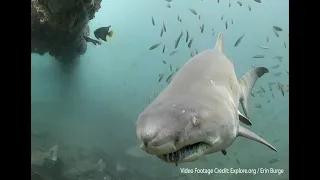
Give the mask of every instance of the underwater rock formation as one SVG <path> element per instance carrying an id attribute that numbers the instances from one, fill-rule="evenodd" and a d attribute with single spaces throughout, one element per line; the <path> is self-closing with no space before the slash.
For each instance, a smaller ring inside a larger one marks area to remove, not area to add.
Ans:
<path id="1" fill-rule="evenodd" d="M 87 48 L 87 44 L 83 37 L 85 35 L 89 34 L 90 30 L 88 22 L 95 17 L 95 13 L 100 9 L 101 0 L 31 0 L 31 53 L 36 53 L 42 55 L 48 53 L 52 56 L 58 59 L 71 59 L 85 53 Z"/>

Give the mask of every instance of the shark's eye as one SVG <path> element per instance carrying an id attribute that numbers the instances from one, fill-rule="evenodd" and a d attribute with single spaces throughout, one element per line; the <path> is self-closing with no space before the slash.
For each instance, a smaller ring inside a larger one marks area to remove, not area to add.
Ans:
<path id="1" fill-rule="evenodd" d="M 192 117 L 192 122 L 194 126 L 200 125 L 198 124 L 200 123 L 198 118 L 195 116 Z"/>

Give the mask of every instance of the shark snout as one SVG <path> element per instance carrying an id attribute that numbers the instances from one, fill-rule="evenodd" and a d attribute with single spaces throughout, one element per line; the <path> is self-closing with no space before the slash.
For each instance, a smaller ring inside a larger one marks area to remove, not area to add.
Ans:
<path id="1" fill-rule="evenodd" d="M 156 137 L 158 133 L 158 130 L 154 127 L 147 127 L 142 130 L 138 131 L 137 138 L 138 136 L 138 140 L 140 140 L 143 145 L 143 146 L 147 148 L 151 143 L 152 145 L 152 142 Z"/>
<path id="2" fill-rule="evenodd" d="M 149 127 L 145 127 L 142 129 L 138 129 L 137 133 L 137 137 L 140 148 L 150 154 L 156 155 L 165 154 L 169 152 L 175 151 L 176 149 L 175 144 L 173 139 L 172 141 L 164 137 L 163 131 L 162 133 L 159 128 L 154 126 L 147 126 Z"/>

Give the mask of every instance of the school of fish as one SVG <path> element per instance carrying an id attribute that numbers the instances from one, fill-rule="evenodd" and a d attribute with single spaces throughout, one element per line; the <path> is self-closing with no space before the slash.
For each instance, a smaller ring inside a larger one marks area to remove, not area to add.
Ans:
<path id="1" fill-rule="evenodd" d="M 285 35 L 280 25 L 274 25 L 270 27 L 266 27 L 269 33 L 265 37 L 266 41 L 262 42 L 257 49 L 261 49 L 260 53 L 252 54 L 252 59 L 260 60 L 267 59 L 273 62 L 274 65 L 270 67 L 271 73 L 274 78 L 274 80 L 258 88 L 255 88 L 251 94 L 252 97 L 260 97 L 265 98 L 266 103 L 270 103 L 275 97 L 276 90 L 283 96 L 289 92 L 289 83 L 284 83 L 277 79 L 282 76 L 289 75 L 289 70 L 283 70 L 282 65 L 284 57 L 281 55 L 274 55 L 273 57 L 269 57 L 268 52 L 272 47 L 267 46 L 272 41 L 283 41 L 283 48 L 287 50 L 287 42 L 286 42 L 280 38 Z M 199 19 L 199 32 L 196 34 L 191 33 L 191 31 L 187 29 L 181 29 L 181 31 L 173 41 L 174 42 L 157 42 L 149 46 L 149 51 L 157 51 L 158 47 L 162 47 L 161 54 L 168 54 L 169 58 L 179 52 L 179 47 L 188 47 L 190 58 L 199 53 L 198 48 L 193 46 L 194 41 L 196 41 L 196 37 L 206 32 L 206 29 L 211 29 L 210 35 L 215 36 L 217 31 L 214 27 L 208 28 L 205 24 L 201 22 L 201 13 L 194 8 L 188 8 L 184 10 L 189 12 L 190 16 Z M 161 63 L 169 67 L 169 72 L 159 72 L 157 79 L 158 83 L 165 83 L 169 84 L 177 71 L 179 67 L 174 68 L 170 60 L 163 59 Z M 261 4 L 262 0 L 255 0 L 252 2 L 242 1 L 231 1 L 225 2 L 217 0 L 217 4 L 225 5 L 231 8 L 236 5 L 239 7 L 247 7 L 248 12 L 254 11 L 253 10 L 254 5 Z M 151 25 L 157 28 L 157 24 L 159 24 L 161 39 L 166 33 L 170 33 L 170 27 L 167 31 L 166 23 L 162 20 L 151 16 Z M 231 29 L 233 24 L 235 23 L 233 19 L 222 14 L 220 18 L 223 24 L 224 29 L 227 30 Z M 241 48 L 241 42 L 245 41 L 246 32 L 239 33 L 239 38 L 234 40 L 234 48 Z M 174 1 L 172 0 L 165 0 L 166 4 L 166 7 L 171 8 Z M 178 12 L 177 15 L 177 23 L 181 23 L 183 18 Z M 156 97 L 159 93 L 153 93 L 149 100 Z M 262 108 L 262 104 L 255 104 L 254 108 Z M 169 47 L 173 47 L 170 51 Z M 155 22 L 159 21 L 159 23 Z"/>

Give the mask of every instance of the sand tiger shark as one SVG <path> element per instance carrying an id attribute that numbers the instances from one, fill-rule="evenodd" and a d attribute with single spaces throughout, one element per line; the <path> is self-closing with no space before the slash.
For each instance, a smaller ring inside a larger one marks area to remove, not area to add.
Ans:
<path id="1" fill-rule="evenodd" d="M 172 79 L 168 86 L 157 96 L 153 102 L 146 107 L 144 111 L 140 114 L 136 123 L 136 135 L 141 149 L 149 154 L 154 155 L 166 162 L 175 164 L 194 161 L 205 155 L 221 151 L 224 155 L 228 154 L 226 150 L 235 140 L 239 136 L 253 140 L 263 144 L 275 151 L 277 151 L 272 145 L 251 131 L 245 128 L 239 124 L 240 121 L 247 125 L 252 125 L 248 117 L 248 108 L 247 101 L 257 79 L 270 71 L 264 67 L 256 67 L 245 73 L 239 81 L 236 76 L 233 63 L 228 59 L 224 53 L 223 46 L 223 36 L 220 32 L 214 48 L 206 50 L 196 55 L 183 65 Z M 239 112 L 239 104 L 241 104 L 243 109 L 244 115 Z"/>

